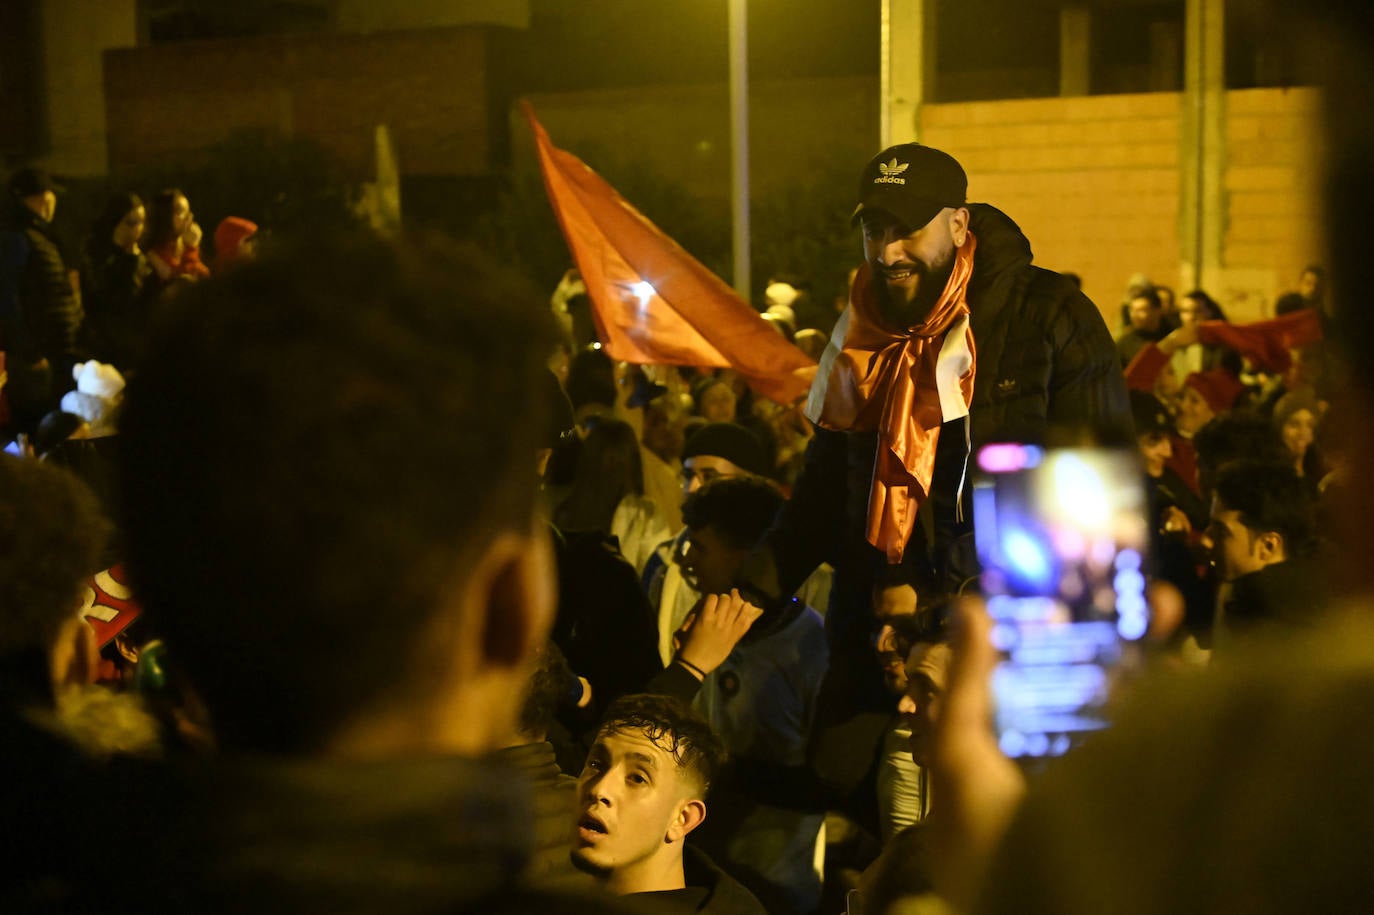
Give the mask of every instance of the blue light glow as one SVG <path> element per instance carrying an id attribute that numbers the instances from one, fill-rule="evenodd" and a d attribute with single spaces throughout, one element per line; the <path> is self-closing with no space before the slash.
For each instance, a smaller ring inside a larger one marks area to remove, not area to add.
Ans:
<path id="1" fill-rule="evenodd" d="M 1033 537 L 1024 530 L 1012 529 L 1005 533 L 1002 544 L 1009 572 L 1018 579 L 1038 592 L 1043 592 L 1052 586 L 1054 570 L 1052 561 L 1046 546 L 1038 539 Z"/>
<path id="2" fill-rule="evenodd" d="M 1117 629 L 1122 638 L 1132 641 L 1142 638 L 1148 630 L 1148 620 L 1144 614 L 1134 613 L 1124 613 L 1118 618 Z"/>

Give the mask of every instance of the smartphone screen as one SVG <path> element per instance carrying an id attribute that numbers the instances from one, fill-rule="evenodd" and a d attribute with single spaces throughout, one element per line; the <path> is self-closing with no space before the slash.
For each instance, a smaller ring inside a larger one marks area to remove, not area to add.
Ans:
<path id="1" fill-rule="evenodd" d="M 975 535 L 988 611 L 993 620 L 992 640 L 1002 656 L 993 678 L 999 745 L 1013 759 L 1058 756 L 1105 724 L 1104 709 L 1116 672 L 1131 664 L 1150 623 L 1145 593 L 1144 555 L 1148 539 L 1143 478 L 1134 453 L 1104 449 L 1047 450 L 1028 445 L 998 444 L 980 450 L 973 497 Z"/>

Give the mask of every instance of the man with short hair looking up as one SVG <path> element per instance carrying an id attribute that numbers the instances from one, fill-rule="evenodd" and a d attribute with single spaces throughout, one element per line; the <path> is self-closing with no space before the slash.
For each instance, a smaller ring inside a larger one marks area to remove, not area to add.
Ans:
<path id="1" fill-rule="evenodd" d="M 749 892 L 713 864 L 704 854 L 686 845 L 686 837 L 706 819 L 706 797 L 725 761 L 725 749 L 707 723 L 679 700 L 667 696 L 637 695 L 619 698 L 608 710 L 579 779 L 573 862 L 615 895 L 639 895 L 638 902 L 696 912 L 748 915 L 765 912 Z"/>

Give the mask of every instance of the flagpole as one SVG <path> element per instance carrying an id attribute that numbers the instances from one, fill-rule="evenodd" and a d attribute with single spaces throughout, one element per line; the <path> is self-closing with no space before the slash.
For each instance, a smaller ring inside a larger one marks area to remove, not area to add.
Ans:
<path id="1" fill-rule="evenodd" d="M 732 182 L 732 212 L 734 288 L 746 302 L 751 302 L 750 217 L 749 206 L 749 121 L 747 55 L 747 0 L 729 0 L 730 108 L 731 116 Z"/>

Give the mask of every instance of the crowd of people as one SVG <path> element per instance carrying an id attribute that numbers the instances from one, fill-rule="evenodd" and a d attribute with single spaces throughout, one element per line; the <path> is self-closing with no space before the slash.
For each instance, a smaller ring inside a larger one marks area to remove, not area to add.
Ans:
<path id="1" fill-rule="evenodd" d="M 1131 278 L 1116 334 L 1072 278 L 1033 265 L 1029 242 L 1008 213 L 968 201 L 964 169 L 939 149 L 900 143 L 861 169 L 854 222 L 863 252 L 843 309 L 817 308 L 796 276 L 768 283 L 761 318 L 819 363 L 808 399 L 777 405 L 725 369 L 616 363 L 596 340 L 595 304 L 573 270 L 549 300 L 480 252 L 436 237 L 268 238 L 259 257 L 254 223 L 224 219 L 207 266 L 190 201 L 178 190 L 111 198 L 78 261 L 69 264 L 50 229 L 60 188 L 39 168 L 14 173 L 0 247 L 1 404 L 8 455 L 0 456 L 0 741 L 4 768 L 0 906 L 4 911 L 371 911 L 821 913 L 1362 909 L 1374 899 L 1358 850 L 1368 814 L 1369 743 L 1352 717 L 1370 705 L 1369 629 L 1347 605 L 1362 581 L 1340 561 L 1359 552 L 1365 489 L 1352 470 L 1361 442 L 1374 441 L 1353 392 L 1374 390 L 1368 355 L 1337 353 L 1325 271 L 1311 266 L 1269 320 L 1231 324 L 1210 294 Z M 1095 444 L 1138 453 L 1150 538 L 1149 663 L 1115 700 L 1112 726 L 1032 778 L 1001 753 L 988 721 L 995 651 L 981 603 L 970 496 L 979 447 L 1005 442 Z M 1337 269 L 1368 269 L 1338 243 Z"/>
<path id="2" fill-rule="evenodd" d="M 48 448 L 71 435 L 57 437 L 56 411 L 91 420 L 78 410 L 58 409 L 66 393 L 79 390 L 79 366 L 92 360 L 123 377 L 136 362 L 155 307 L 183 287 L 212 275 L 200 255 L 202 232 L 184 192 L 174 188 L 158 192 L 147 206 L 137 194 L 123 191 L 110 197 L 92 227 L 80 254 L 65 253 L 52 225 L 62 189 L 43 168 L 23 167 L 10 176 L 5 194 L 0 259 L 0 318 L 8 378 L 0 411 L 7 441 L 23 434 L 27 447 Z M 214 235 L 214 269 L 220 272 L 255 256 L 258 228 L 252 221 L 229 216 L 221 221 Z"/>

